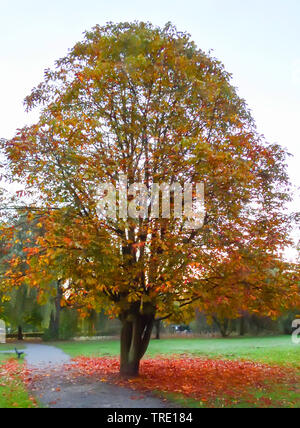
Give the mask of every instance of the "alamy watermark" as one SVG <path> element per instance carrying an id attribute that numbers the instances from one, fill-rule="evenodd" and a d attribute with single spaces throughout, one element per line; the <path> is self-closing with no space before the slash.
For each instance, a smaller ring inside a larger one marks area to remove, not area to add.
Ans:
<path id="1" fill-rule="evenodd" d="M 4 321 L 2 320 L 0 320 L 0 343 L 6 343 L 6 326 Z"/>
<path id="2" fill-rule="evenodd" d="M 292 328 L 295 329 L 292 333 L 292 342 L 297 345 L 300 344 L 300 317 L 299 319 L 295 319 L 292 323 Z"/>
<path id="3" fill-rule="evenodd" d="M 102 218 L 106 217 L 115 220 L 117 219 L 117 210 L 119 219 L 127 220 L 129 217 L 135 219 L 159 218 L 170 219 L 170 218 L 183 220 L 185 229 L 198 229 L 203 226 L 205 217 L 204 192 L 204 183 L 184 183 L 184 186 L 177 182 L 171 184 L 165 183 L 153 183 L 150 188 L 143 183 L 135 183 L 128 185 L 128 177 L 124 174 L 119 174 L 119 182 L 117 187 L 110 183 L 104 183 L 99 185 L 97 193 L 97 214 Z"/>

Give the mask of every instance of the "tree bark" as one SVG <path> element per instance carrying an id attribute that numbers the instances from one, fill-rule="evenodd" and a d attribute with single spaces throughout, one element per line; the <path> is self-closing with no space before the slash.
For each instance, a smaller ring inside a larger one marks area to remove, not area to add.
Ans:
<path id="1" fill-rule="evenodd" d="M 156 333 L 155 335 L 155 339 L 159 340 L 160 338 L 160 333 L 161 321 L 159 320 L 155 320 L 154 323 Z"/>
<path id="2" fill-rule="evenodd" d="M 61 282 L 59 279 L 57 282 L 57 294 L 55 298 L 55 309 L 54 328 L 55 332 L 57 336 L 58 339 L 59 337 L 60 317 L 61 313 L 61 300 L 63 296 L 63 290 L 61 286 Z"/>
<path id="3" fill-rule="evenodd" d="M 23 341 L 23 331 L 22 326 L 18 326 L 18 339 L 19 341 Z"/>
<path id="4" fill-rule="evenodd" d="M 213 319 L 215 323 L 218 327 L 223 338 L 227 338 L 230 335 L 231 331 L 230 329 L 231 325 L 231 320 L 230 320 L 226 318 L 222 320 L 219 320 L 218 317 L 214 316 L 213 315 Z"/>
<path id="5" fill-rule="evenodd" d="M 60 316 L 61 314 L 61 300 L 63 296 L 63 290 L 61 286 L 61 280 L 57 280 L 57 293 L 54 301 L 55 309 L 55 315 L 53 311 L 51 311 L 51 312 L 49 328 L 51 332 L 53 339 L 59 339 Z"/>
<path id="6" fill-rule="evenodd" d="M 131 308 L 120 315 L 120 319 L 122 323 L 121 338 L 120 369 L 120 374 L 125 377 L 135 377 L 139 375 L 140 361 L 144 355 L 148 347 L 150 340 L 154 322 L 155 314 L 154 308 L 150 305 L 145 305 L 141 311 L 140 307 L 140 303 L 135 303 L 129 307 Z"/>
<path id="7" fill-rule="evenodd" d="M 240 336 L 244 336 L 245 334 L 245 318 L 243 315 L 240 319 Z"/>

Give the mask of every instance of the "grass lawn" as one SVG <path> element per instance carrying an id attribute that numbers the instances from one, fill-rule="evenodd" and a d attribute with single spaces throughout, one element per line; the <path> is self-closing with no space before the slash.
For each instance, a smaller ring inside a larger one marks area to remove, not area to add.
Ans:
<path id="1" fill-rule="evenodd" d="M 218 408 L 226 407 L 227 408 L 300 408 L 299 390 L 290 391 L 290 387 L 282 386 L 278 388 L 275 384 L 272 389 L 268 394 L 268 402 L 262 401 L 266 398 L 265 394 L 260 391 L 249 390 L 248 392 L 252 394 L 256 399 L 255 403 L 244 400 L 232 400 L 231 404 L 224 405 L 224 399 L 215 400 L 214 406 Z M 175 402 L 183 407 L 192 408 L 205 408 L 207 407 L 206 403 L 187 398 L 179 394 L 172 394 L 164 393 L 162 394 L 157 391 L 157 396 L 162 396 L 171 402 Z M 282 403 L 279 405 L 275 405 L 271 403 Z"/>
<path id="2" fill-rule="evenodd" d="M 3 351 L 7 351 L 7 350 L 11 351 L 14 350 L 15 346 L 16 345 L 10 344 L 0 344 L 0 352 Z"/>
<path id="3" fill-rule="evenodd" d="M 191 354 L 197 356 L 202 356 L 211 358 L 244 359 L 266 363 L 286 366 L 288 365 L 300 369 L 300 345 L 293 344 L 290 336 L 281 336 L 277 337 L 236 338 L 220 339 L 183 338 L 151 340 L 146 356 L 152 357 L 157 355 L 184 354 Z M 106 356 L 119 356 L 120 345 L 118 340 L 106 340 L 108 341 L 59 342 L 54 344 L 72 357 L 83 356 L 95 357 Z"/>
<path id="4" fill-rule="evenodd" d="M 30 399 L 29 395 L 24 384 L 23 384 L 22 380 L 17 377 L 14 379 L 7 378 L 4 373 L 1 374 L 2 369 L 4 364 L 14 357 L 9 354 L 0 354 L 0 408 L 31 408 L 36 406 Z M 15 348 L 13 347 L 1 345 L 0 350 L 3 351 Z"/>
<path id="5" fill-rule="evenodd" d="M 17 343 L 8 343 L 4 344 L 0 343 L 0 355 L 2 352 L 9 351 L 14 351 L 16 347 L 18 350 L 26 348 L 25 347 L 25 345 L 24 345 L 19 342 Z"/>
<path id="6" fill-rule="evenodd" d="M 163 356 L 178 354 L 185 354 L 190 356 L 210 358 L 217 358 L 235 360 L 247 360 L 293 368 L 300 374 L 300 345 L 293 344 L 290 336 L 273 337 L 238 338 L 218 339 L 178 338 L 172 339 L 152 340 L 146 355 L 146 357 Z M 300 385 L 272 384 L 267 396 L 260 390 L 249 390 L 247 391 L 255 397 L 255 404 L 247 401 L 232 401 L 229 406 L 227 401 L 226 407 L 291 407 L 300 408 Z M 115 356 L 119 356 L 119 341 L 115 340 L 96 342 L 92 341 L 78 342 L 69 342 L 56 343 L 54 344 L 73 357 L 82 356 L 94 357 Z M 179 394 L 169 394 L 163 393 L 164 397 L 176 402 L 185 407 L 206 407 L 206 403 L 187 398 Z M 215 402 L 215 407 L 223 407 L 224 403 L 224 396 Z M 160 395 L 160 391 L 155 391 Z"/>

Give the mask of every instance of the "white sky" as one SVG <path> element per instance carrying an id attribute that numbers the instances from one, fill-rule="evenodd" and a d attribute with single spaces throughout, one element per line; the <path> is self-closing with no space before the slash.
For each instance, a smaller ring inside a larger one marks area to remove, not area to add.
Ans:
<path id="1" fill-rule="evenodd" d="M 227 70 L 233 74 L 233 84 L 239 88 L 239 93 L 247 102 L 258 125 L 258 129 L 269 141 L 278 143 L 287 148 L 294 156 L 289 162 L 289 171 L 292 182 L 295 186 L 299 185 L 300 165 L 300 0 L 154 0 L 150 1 L 124 0 L 115 0 L 110 2 L 102 0 L 0 0 L 0 38 L 1 42 L 0 59 L 0 137 L 9 138 L 13 136 L 17 128 L 29 123 L 35 119 L 34 115 L 24 113 L 23 100 L 33 87 L 43 79 L 43 70 L 48 67 L 52 67 L 55 60 L 65 55 L 70 48 L 82 37 L 82 33 L 96 24 L 104 24 L 108 21 L 114 22 L 139 20 L 150 21 L 154 24 L 163 25 L 169 20 L 180 30 L 189 32 L 199 47 L 206 51 L 213 48 L 214 55 L 224 63 Z M 300 199 L 298 191 L 293 207 L 300 211 Z"/>

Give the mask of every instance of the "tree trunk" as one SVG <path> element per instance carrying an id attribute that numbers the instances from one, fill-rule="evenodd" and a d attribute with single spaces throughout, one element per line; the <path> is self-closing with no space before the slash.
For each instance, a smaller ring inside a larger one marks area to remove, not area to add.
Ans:
<path id="1" fill-rule="evenodd" d="M 245 334 L 245 318 L 243 315 L 240 319 L 240 336 L 244 336 Z"/>
<path id="2" fill-rule="evenodd" d="M 121 338 L 120 367 L 120 374 L 125 377 L 134 377 L 138 376 L 139 372 L 140 361 L 144 355 L 148 347 L 154 322 L 155 314 L 154 308 L 150 305 L 144 305 L 142 312 L 140 309 L 140 303 L 135 303 L 131 305 L 130 309 L 120 315 L 120 319 L 122 323 Z"/>
<path id="3" fill-rule="evenodd" d="M 154 324 L 156 333 L 155 335 L 155 339 L 159 340 L 160 338 L 160 333 L 161 321 L 159 320 L 155 320 Z"/>
<path id="4" fill-rule="evenodd" d="M 51 335 L 53 339 L 59 339 L 60 316 L 61 314 L 61 300 L 63 296 L 63 290 L 61 286 L 61 280 L 57 280 L 57 293 L 54 301 L 55 309 L 55 315 L 53 311 L 51 311 L 51 312 L 49 328 Z"/>
<path id="5" fill-rule="evenodd" d="M 55 298 L 55 311 L 54 326 L 54 330 L 57 336 L 58 339 L 59 337 L 60 317 L 61 315 L 61 300 L 63 296 L 63 290 L 61 286 L 61 280 L 58 280 L 57 283 L 57 294 Z"/>
<path id="6" fill-rule="evenodd" d="M 231 331 L 231 320 L 230 320 L 226 318 L 222 320 L 219 320 L 217 316 L 213 316 L 213 319 L 216 324 L 218 327 L 223 338 L 227 338 L 230 335 Z"/>
<path id="7" fill-rule="evenodd" d="M 226 326 L 223 325 L 220 327 L 220 331 L 223 338 L 227 338 L 228 336 L 228 334 Z"/>
<path id="8" fill-rule="evenodd" d="M 22 326 L 18 326 L 18 339 L 19 341 L 23 341 L 23 333 Z"/>

